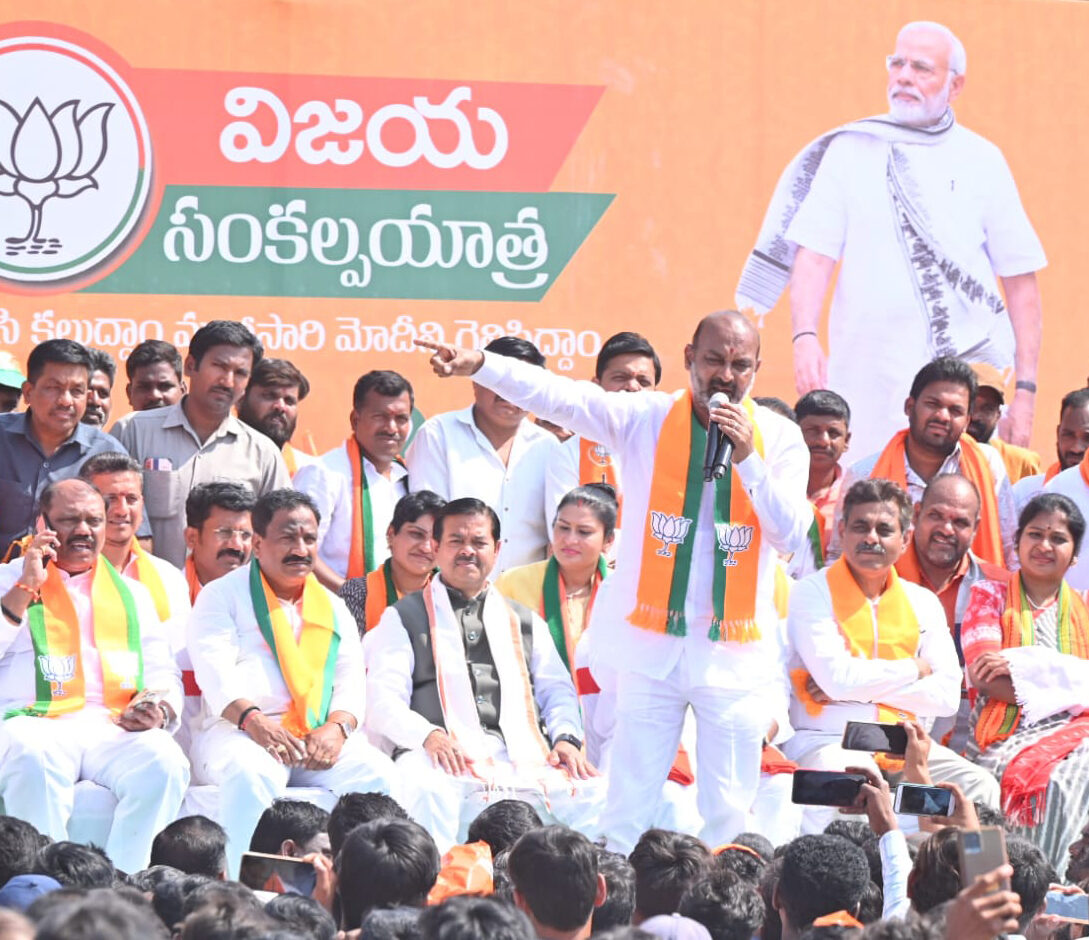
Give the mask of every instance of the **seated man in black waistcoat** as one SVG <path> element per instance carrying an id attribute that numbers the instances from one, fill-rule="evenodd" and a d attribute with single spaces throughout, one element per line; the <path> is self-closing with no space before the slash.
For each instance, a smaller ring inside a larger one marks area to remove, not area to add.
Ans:
<path id="1" fill-rule="evenodd" d="M 442 852 L 462 837 L 468 824 L 488 800 L 514 796 L 532 803 L 543 816 L 585 831 L 593 831 L 604 793 L 603 780 L 582 753 L 582 731 L 576 692 L 543 620 L 528 609 L 501 596 L 487 581 L 500 545 L 500 522 L 495 512 L 479 499 L 463 498 L 449 502 L 435 514 L 434 535 L 439 573 L 423 590 L 405 596 L 388 609 L 364 641 L 368 672 L 367 730 L 391 744 L 405 783 L 405 805 L 412 817 L 433 833 Z"/>

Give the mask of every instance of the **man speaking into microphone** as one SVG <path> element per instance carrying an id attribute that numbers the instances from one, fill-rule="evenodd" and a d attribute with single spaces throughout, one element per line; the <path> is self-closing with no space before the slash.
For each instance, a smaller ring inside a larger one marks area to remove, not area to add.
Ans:
<path id="1" fill-rule="evenodd" d="M 652 822 L 660 792 L 677 749 L 687 708 L 693 708 L 698 734 L 697 790 L 703 840 L 712 845 L 726 843 L 741 831 L 758 786 L 762 738 L 773 739 L 786 722 L 788 686 L 773 597 L 776 553 L 793 551 L 804 539 L 813 514 L 806 500 L 808 452 L 797 426 L 753 402 L 748 394 L 761 361 L 759 333 L 741 314 L 726 310 L 701 319 L 683 354 L 690 388 L 674 393 L 619 394 L 490 354 L 423 342 L 438 376 L 463 375 L 517 405 L 597 441 L 621 457 L 625 479 L 625 528 L 614 574 L 602 582 L 587 632 L 591 670 L 605 695 L 616 695 L 616 721 L 604 761 L 610 784 L 601 826 L 611 848 L 627 853 Z M 733 444 L 729 471 L 714 479 L 716 447 L 709 445 L 707 428 L 711 425 Z"/>

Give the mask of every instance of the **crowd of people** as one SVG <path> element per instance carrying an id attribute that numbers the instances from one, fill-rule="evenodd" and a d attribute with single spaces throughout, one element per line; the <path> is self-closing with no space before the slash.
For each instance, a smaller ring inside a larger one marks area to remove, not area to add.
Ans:
<path id="1" fill-rule="evenodd" d="M 915 201 L 937 198 L 904 186 L 914 167 L 930 182 L 947 147 L 963 162 L 982 145 L 954 124 L 948 104 L 964 85 L 965 51 L 944 26 L 907 25 L 888 61 L 891 117 L 844 125 L 788 170 L 768 216 L 794 246 L 788 260 L 757 250 L 741 285 L 774 300 L 790 281 L 799 401 L 752 397 L 762 357 L 759 331 L 743 313 L 722 310 L 700 319 L 683 351 L 687 388 L 661 391 L 662 361 L 645 336 L 621 331 L 603 344 L 590 382 L 558 376 L 530 340 L 506 335 L 477 350 L 420 341 L 435 373 L 472 403 L 425 419 L 406 376 L 371 370 L 355 381 L 345 442 L 320 456 L 295 432 L 311 382 L 291 361 L 269 358 L 244 324 L 220 319 L 199 328 L 186 351 L 149 339 L 125 359 L 129 413 L 111 422 L 116 365 L 108 353 L 54 338 L 0 364 L 0 803 L 0 937 L 334 937 L 702 937 L 775 940 L 986 938 L 1002 933 L 1066 940 L 1079 930 L 1044 910 L 1048 889 L 1075 895 L 1089 872 L 1089 619 L 1077 559 L 1089 513 L 1089 388 L 1062 398 L 1053 465 L 1024 447 L 1034 408 L 1039 302 L 1032 273 L 1043 261 L 1010 179 L 986 206 L 987 253 L 1010 301 L 1006 325 L 973 350 L 1016 340 L 1016 391 L 1010 403 L 998 356 L 954 348 L 972 331 L 945 321 L 1007 312 L 962 283 L 929 296 L 931 339 L 912 361 L 913 376 L 887 369 L 873 396 L 857 363 L 848 379 L 822 358 L 814 320 L 837 257 L 860 239 L 851 211 L 833 209 L 845 160 L 860 140 L 900 157 L 889 180 L 901 228 L 932 263 Z M 967 867 L 963 832 L 1004 830 L 1004 851 L 984 873 Z M 800 797 L 797 771 L 838 772 L 854 789 L 836 801 Z M 111 805 L 101 847 L 71 840 L 90 793 Z M 936 787 L 945 811 L 920 816 L 899 804 L 903 786 Z M 306 887 L 284 892 L 286 875 L 255 874 L 264 855 L 299 860 Z M 845 735 L 857 722 L 899 732 L 905 747 L 853 744 Z M 902 399 L 904 421 L 888 420 L 888 395 Z M 857 292 L 857 261 L 839 275 Z M 1016 225 L 992 221 L 1013 205 Z"/>

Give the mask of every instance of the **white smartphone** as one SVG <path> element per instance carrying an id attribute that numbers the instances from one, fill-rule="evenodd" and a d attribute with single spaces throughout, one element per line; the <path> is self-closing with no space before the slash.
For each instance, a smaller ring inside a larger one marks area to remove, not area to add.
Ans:
<path id="1" fill-rule="evenodd" d="M 894 811 L 899 814 L 923 816 L 952 816 L 955 806 L 955 800 L 952 791 L 938 787 L 914 784 L 902 783 L 897 787 L 894 799 Z"/>

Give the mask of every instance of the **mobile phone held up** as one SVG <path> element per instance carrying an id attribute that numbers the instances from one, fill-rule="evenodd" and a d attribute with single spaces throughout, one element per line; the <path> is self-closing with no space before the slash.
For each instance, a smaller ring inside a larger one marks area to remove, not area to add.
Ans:
<path id="1" fill-rule="evenodd" d="M 844 772 L 800 769 L 793 774 L 792 802 L 796 804 L 841 807 L 852 806 L 867 778 L 863 775 Z"/>
<path id="2" fill-rule="evenodd" d="M 905 783 L 900 783 L 896 790 L 894 800 L 894 811 L 899 814 L 921 816 L 951 816 L 955 807 L 955 799 L 951 791 L 938 787 Z"/>
<path id="3" fill-rule="evenodd" d="M 1074 923 L 1089 924 L 1089 894 L 1079 893 L 1068 893 L 1053 890 L 1047 893 L 1045 903 L 1044 914 L 1056 916 L 1062 920 Z"/>
<path id="4" fill-rule="evenodd" d="M 310 862 L 291 857 L 254 852 L 246 852 L 242 855 L 239 880 L 253 890 L 270 892 L 278 894 L 298 894 L 309 897 L 313 895 L 317 879 L 316 870 Z"/>
<path id="5" fill-rule="evenodd" d="M 906 754 L 908 741 L 906 729 L 902 725 L 865 722 L 848 721 L 846 725 L 841 746 L 846 750 L 863 751 L 873 753 L 883 753 L 896 757 L 902 757 Z"/>
<path id="6" fill-rule="evenodd" d="M 1003 831 L 1000 827 L 984 827 L 978 830 L 960 830 L 957 834 L 958 853 L 962 887 L 970 887 L 978 877 L 988 873 L 1008 862 Z M 993 891 L 1010 889 L 1008 878 L 994 884 Z"/>

